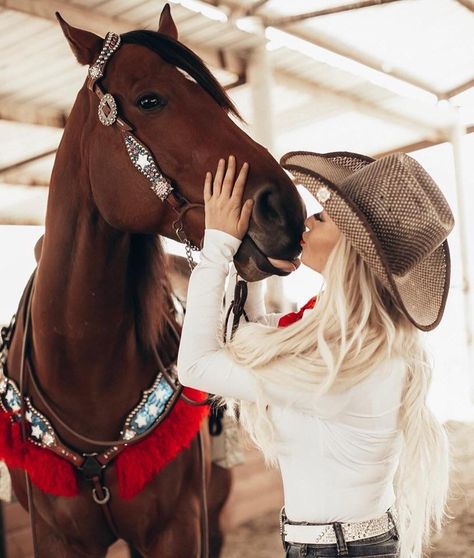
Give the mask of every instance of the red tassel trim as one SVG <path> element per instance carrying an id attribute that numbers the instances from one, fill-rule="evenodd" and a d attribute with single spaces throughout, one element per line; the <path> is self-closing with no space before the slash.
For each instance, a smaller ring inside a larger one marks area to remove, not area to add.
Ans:
<path id="1" fill-rule="evenodd" d="M 209 412 L 208 406 L 194 407 L 180 399 L 168 417 L 143 440 L 126 448 L 117 456 L 116 461 L 120 496 L 125 499 L 130 499 L 139 493 L 152 478 L 184 448 L 189 446 L 192 440 L 200 429 L 202 422 Z M 49 450 L 41 448 L 28 441 L 23 441 L 20 423 L 10 421 L 10 413 L 1 411 L 0 416 L 0 458 L 11 468 L 20 468 L 27 471 L 33 483 L 44 492 L 57 496 L 71 497 L 79 495 L 75 468 L 68 462 Z M 186 387 L 184 393 L 190 398 L 201 402 L 206 398 L 204 393 Z"/>
<path id="2" fill-rule="evenodd" d="M 0 459 L 4 460 L 8 467 L 15 468 L 20 468 L 27 471 L 33 483 L 43 491 L 58 496 L 78 496 L 78 488 L 74 468 L 69 463 L 50 451 L 42 448 L 22 439 L 21 426 L 19 422 L 11 422 L 10 413 L 0 412 Z"/>
<path id="3" fill-rule="evenodd" d="M 203 420 L 208 416 L 209 406 L 194 407 L 180 399 L 176 404 L 171 414 L 153 431 L 143 441 L 128 447 L 117 456 L 116 465 L 119 487 L 119 495 L 125 499 L 130 499 L 137 495 L 151 479 L 183 449 L 189 447 L 200 428 Z M 190 388 L 185 388 L 184 393 L 191 399 L 202 402 L 205 398 L 205 394 Z"/>

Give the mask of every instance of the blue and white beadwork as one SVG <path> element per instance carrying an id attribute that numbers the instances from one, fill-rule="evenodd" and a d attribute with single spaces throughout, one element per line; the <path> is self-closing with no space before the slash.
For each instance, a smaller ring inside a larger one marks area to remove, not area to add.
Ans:
<path id="1" fill-rule="evenodd" d="M 3 366 L 1 370 L 0 389 L 0 402 L 2 407 L 5 411 L 10 413 L 19 414 L 21 410 L 22 404 L 22 398 L 20 393 L 14 381 L 10 380 L 3 375 Z"/>
<path id="2" fill-rule="evenodd" d="M 25 399 L 27 410 L 25 414 L 25 417 L 30 427 L 30 432 L 29 439 L 36 444 L 43 447 L 51 447 L 56 441 L 56 435 L 52 426 L 48 420 L 38 411 L 33 407 L 28 397 L 25 397 Z"/>
<path id="3" fill-rule="evenodd" d="M 142 399 L 138 406 L 129 414 L 126 420 L 124 429 L 121 434 L 122 439 L 127 440 L 131 440 L 136 436 L 142 434 L 151 428 L 164 412 L 173 397 L 174 391 L 164 376 L 160 373 L 151 388 L 144 391 Z"/>
<path id="4" fill-rule="evenodd" d="M 25 416 L 26 420 L 29 425 L 29 437 L 30 441 L 41 447 L 49 447 L 55 443 L 56 437 L 54 430 L 48 420 L 38 411 L 33 406 L 30 400 L 26 396 L 25 400 L 26 408 Z M 10 413 L 11 422 L 17 422 L 21 420 L 22 401 L 22 397 L 16 383 L 4 375 L 3 366 L 0 370 L 0 405 L 4 411 Z"/>
<path id="5" fill-rule="evenodd" d="M 140 402 L 128 415 L 121 433 L 121 440 L 131 440 L 137 436 L 151 430 L 160 419 L 172 402 L 175 391 L 175 387 L 171 385 L 163 374 L 159 372 L 154 382 L 150 388 L 144 391 Z M 10 413 L 10 421 L 15 422 L 21 420 L 22 402 L 22 396 L 15 381 L 5 375 L 5 365 L 8 352 L 8 345 L 1 343 L 0 348 L 0 407 L 6 412 Z M 29 398 L 25 396 L 25 404 L 26 408 L 25 417 L 29 425 L 29 432 L 28 437 L 31 442 L 43 448 L 49 448 L 58 442 L 57 436 L 49 420 L 34 407 Z M 176 371 L 171 371 L 172 376 Z"/>

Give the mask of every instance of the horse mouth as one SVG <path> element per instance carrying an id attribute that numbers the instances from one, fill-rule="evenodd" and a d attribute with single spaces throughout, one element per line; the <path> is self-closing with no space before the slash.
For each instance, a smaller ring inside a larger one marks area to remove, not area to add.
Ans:
<path id="1" fill-rule="evenodd" d="M 300 262 L 297 257 L 283 260 L 270 257 L 265 254 L 248 234 L 245 236 L 239 249 L 234 258 L 234 263 L 238 273 L 245 280 L 252 282 L 264 279 L 272 275 L 287 276 L 299 266 Z M 299 255 L 301 250 L 297 250 Z"/>

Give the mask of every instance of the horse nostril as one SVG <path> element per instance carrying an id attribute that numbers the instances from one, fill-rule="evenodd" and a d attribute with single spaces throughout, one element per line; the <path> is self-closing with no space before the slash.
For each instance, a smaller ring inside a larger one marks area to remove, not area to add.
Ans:
<path id="1" fill-rule="evenodd" d="M 254 201 L 253 218 L 257 223 L 264 226 L 270 222 L 273 223 L 281 221 L 284 219 L 280 207 L 280 201 L 277 188 L 273 185 L 267 185 L 256 192 L 253 197 Z"/>

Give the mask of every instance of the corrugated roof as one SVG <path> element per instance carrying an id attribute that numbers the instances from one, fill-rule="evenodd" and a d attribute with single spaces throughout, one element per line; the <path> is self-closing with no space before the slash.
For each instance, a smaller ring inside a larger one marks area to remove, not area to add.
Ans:
<path id="1" fill-rule="evenodd" d="M 274 155 L 296 147 L 322 150 L 351 149 L 372 154 L 423 141 L 442 139 L 453 122 L 454 108 L 436 102 L 435 96 L 413 98 L 412 91 L 403 89 L 404 82 L 384 81 L 386 71 L 441 94 L 474 78 L 474 14 L 454 0 L 406 0 L 279 25 L 291 37 L 267 33 L 267 40 L 254 17 L 245 19 L 248 8 L 262 4 L 254 13 L 265 23 L 278 23 L 278 18 L 343 5 L 343 0 L 309 1 L 305 0 L 279 1 L 221 0 L 218 10 L 204 16 L 211 1 L 175 0 L 172 4 L 172 13 L 183 42 L 199 52 L 216 71 L 220 79 L 229 85 L 237 80 L 239 70 L 248 62 L 253 48 L 267 41 L 269 60 L 274 72 L 272 91 L 275 136 Z M 0 89 L 0 117 L 11 121 L 0 120 L 0 168 L 51 150 L 58 143 L 62 124 L 84 79 L 86 70 L 77 64 L 52 14 L 58 8 L 71 24 L 105 34 L 109 30 L 122 31 L 138 27 L 156 29 L 163 2 L 155 0 L 77 0 L 73 1 L 0 0 Z M 47 184 L 53 156 L 49 156 L 1 175 L 0 179 L 12 182 Z M 253 121 L 250 85 L 245 84 L 230 91 L 248 122 Z M 453 98 L 464 107 L 460 115 L 470 125 L 474 119 L 472 89 Z M 51 123 L 53 128 L 32 127 L 28 122 Z M 303 44 L 291 42 L 293 36 L 305 39 Z M 219 67 L 224 59 L 226 68 Z"/>

